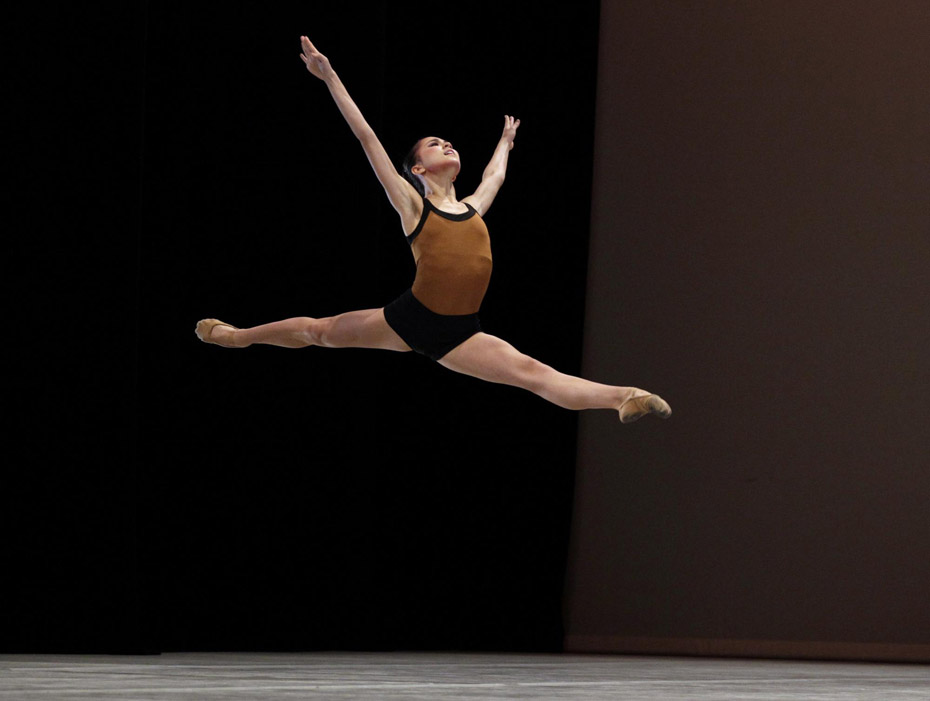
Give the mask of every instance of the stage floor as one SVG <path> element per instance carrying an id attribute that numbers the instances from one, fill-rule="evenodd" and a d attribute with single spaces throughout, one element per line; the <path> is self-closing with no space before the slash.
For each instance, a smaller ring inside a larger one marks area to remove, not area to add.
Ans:
<path id="1" fill-rule="evenodd" d="M 924 701 L 930 697 L 930 666 L 920 665 L 628 656 L 488 653 L 168 653 L 156 656 L 0 655 L 0 699 L 52 699 L 56 701 L 110 699 L 159 700 L 218 699 L 275 701 L 287 699 L 636 699 L 669 701 L 794 699 L 812 701 L 860 699 Z"/>

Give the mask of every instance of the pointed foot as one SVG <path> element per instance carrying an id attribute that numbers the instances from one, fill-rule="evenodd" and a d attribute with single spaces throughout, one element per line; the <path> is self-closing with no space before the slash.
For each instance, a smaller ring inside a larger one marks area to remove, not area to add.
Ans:
<path id="1" fill-rule="evenodd" d="M 221 333 L 219 337 L 215 337 L 214 334 L 216 327 L 224 327 L 234 330 L 238 330 L 238 328 L 217 319 L 202 319 L 196 325 L 195 332 L 199 339 L 204 342 L 219 345 L 225 347 L 237 347 L 231 342 L 231 334 L 225 333 Z"/>
<path id="2" fill-rule="evenodd" d="M 672 412 L 670 407 L 667 402 L 657 395 L 652 394 L 648 394 L 631 398 L 622 404 L 619 409 L 619 416 L 621 423 L 627 424 L 635 421 L 650 413 L 655 414 L 661 418 L 668 418 Z"/>

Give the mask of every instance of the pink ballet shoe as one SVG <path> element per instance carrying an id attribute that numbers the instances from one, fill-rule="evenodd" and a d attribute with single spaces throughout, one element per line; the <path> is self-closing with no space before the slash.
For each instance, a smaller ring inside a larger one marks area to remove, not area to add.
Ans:
<path id="1" fill-rule="evenodd" d="M 218 345 L 225 347 L 232 347 L 220 343 L 212 339 L 212 335 L 213 329 L 217 326 L 226 326 L 238 331 L 238 328 L 217 319 L 203 319 L 198 322 L 195 331 L 196 334 L 201 341 Z"/>
<path id="2" fill-rule="evenodd" d="M 619 416 L 621 423 L 627 424 L 635 421 L 647 414 L 653 413 L 662 418 L 668 418 L 672 412 L 670 407 L 667 402 L 657 395 L 648 394 L 631 398 L 625 401 L 619 408 Z"/>

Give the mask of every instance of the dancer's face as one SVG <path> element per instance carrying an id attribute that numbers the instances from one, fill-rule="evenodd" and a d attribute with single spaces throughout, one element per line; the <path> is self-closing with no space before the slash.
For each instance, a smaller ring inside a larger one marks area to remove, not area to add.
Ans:
<path id="1" fill-rule="evenodd" d="M 458 152 L 452 146 L 451 142 L 437 137 L 426 137 L 420 141 L 417 153 L 419 163 L 424 170 L 443 170 L 450 167 L 453 171 L 453 175 L 457 174 L 461 166 Z M 414 172 L 421 172 L 416 170 Z"/>

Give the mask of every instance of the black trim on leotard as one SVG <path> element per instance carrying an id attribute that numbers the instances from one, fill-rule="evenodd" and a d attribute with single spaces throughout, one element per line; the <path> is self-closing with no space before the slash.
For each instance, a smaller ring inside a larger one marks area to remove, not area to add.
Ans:
<path id="1" fill-rule="evenodd" d="M 406 237 L 407 242 L 412 245 L 413 240 L 419 235 L 425 223 L 430 211 L 434 211 L 440 216 L 449 220 L 456 221 L 464 221 L 478 213 L 469 203 L 464 203 L 468 209 L 467 212 L 455 214 L 438 209 L 428 198 L 422 197 L 424 205 L 421 217 L 415 229 L 410 235 Z"/>

